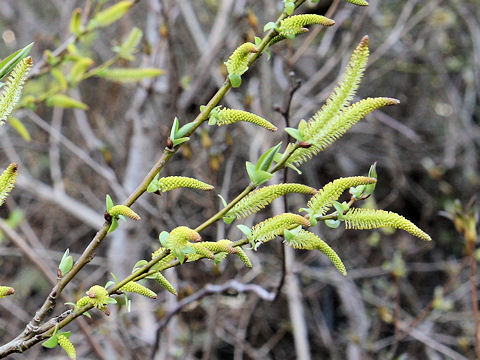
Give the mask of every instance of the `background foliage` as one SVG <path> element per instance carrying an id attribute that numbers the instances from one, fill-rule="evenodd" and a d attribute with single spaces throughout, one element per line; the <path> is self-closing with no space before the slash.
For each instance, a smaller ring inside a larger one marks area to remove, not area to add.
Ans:
<path id="1" fill-rule="evenodd" d="M 378 94 L 399 98 L 402 104 L 370 115 L 303 169 L 303 180 L 290 172 L 289 177 L 318 188 L 337 177 L 366 174 L 371 163 L 377 161 L 378 181 L 374 199 L 380 208 L 401 213 L 427 231 L 435 241 L 425 244 L 400 231 L 388 236 L 380 231 L 321 231 L 351 271 L 344 280 L 322 255 L 297 251 L 290 263 L 291 273 L 298 281 L 299 296 L 288 296 L 294 289 L 287 286 L 284 294 L 274 303 L 261 300 L 256 293 L 226 294 L 206 297 L 189 305 L 168 325 L 159 340 L 158 358 L 179 356 L 183 358 L 252 358 L 293 359 L 296 355 L 292 333 L 303 320 L 312 358 L 388 358 L 403 355 L 434 359 L 436 354 L 452 358 L 473 358 L 474 330 L 463 239 L 441 212 L 458 197 L 465 204 L 480 188 L 479 168 L 480 10 L 475 1 L 443 0 L 371 1 L 369 7 L 359 8 L 345 2 L 333 2 L 336 25 L 327 29 L 319 27 L 273 49 L 270 62 L 264 57 L 247 72 L 241 87 L 227 94 L 224 105 L 254 112 L 283 128 L 282 117 L 274 109 L 283 104 L 293 81 L 302 81 L 292 100 L 291 119 L 293 124 L 315 112 L 327 97 L 355 46 L 364 34 L 369 34 L 371 55 L 358 97 Z M 194 1 L 140 0 L 122 20 L 77 44 L 79 51 L 99 64 L 113 57 L 112 46 L 121 42 L 135 25 L 145 33 L 132 66 L 162 68 L 166 74 L 138 85 L 113 83 L 99 78 L 89 78 L 67 93 L 88 105 L 88 111 L 46 107 L 45 103 L 14 113 L 32 136 L 29 142 L 10 126 L 1 127 L 0 163 L 2 167 L 15 160 L 20 166 L 18 185 L 0 212 L 1 217 L 14 224 L 16 233 L 27 240 L 31 252 L 53 275 L 66 247 L 75 258 L 101 226 L 106 192 L 119 202 L 137 185 L 163 148 L 174 116 L 189 122 L 220 85 L 225 77 L 223 62 L 239 44 L 261 34 L 263 25 L 277 16 L 282 2 L 217 0 Z M 66 290 L 76 300 L 94 283 L 105 283 L 111 271 L 120 277 L 129 273 L 136 259 L 149 257 L 159 231 L 186 223 L 193 227 L 215 212 L 219 203 L 216 193 L 200 193 L 188 190 L 141 198 L 135 209 L 143 218 L 142 226 L 125 222 L 98 251 L 96 257 Z M 204 127 L 170 163 L 164 175 L 192 176 L 215 186 L 217 192 L 230 199 L 248 183 L 243 166 L 281 139 L 282 134 L 269 134 L 244 124 L 226 128 Z M 156 339 L 157 322 L 179 304 L 174 296 L 158 288 L 159 300 L 136 298 L 131 313 L 115 312 L 106 320 L 100 316 L 88 321 L 87 334 L 74 330 L 71 338 L 81 358 L 149 358 Z M 8 1 L 3 1 L 0 17 L 0 58 L 35 40 L 31 55 L 37 63 L 45 50 L 58 48 L 65 39 L 73 9 L 97 6 L 95 1 Z M 1 282 L 16 287 L 16 295 L 0 302 L 0 343 L 4 343 L 20 330 L 50 290 L 49 282 L 13 241 L 2 235 L 0 243 Z M 209 284 L 222 284 L 231 279 L 258 284 L 273 292 L 281 275 L 280 245 L 277 241 L 252 254 L 254 269 L 246 271 L 239 261 L 231 259 L 217 267 L 201 262 L 167 273 L 180 292 L 180 300 Z M 55 79 L 49 74 L 29 80 L 23 94 L 42 94 L 51 87 Z M 221 223 L 202 235 L 205 240 L 239 236 L 238 230 Z M 435 298 L 434 309 L 405 337 L 402 331 Z M 51 355 L 38 346 L 26 353 L 11 358 L 43 358 Z M 308 11 L 323 14 L 332 6 L 332 1 L 320 1 Z M 294 209 L 304 205 L 303 198 L 292 196 L 288 200 Z M 287 316 L 289 306 L 295 307 L 301 319 Z M 456 275 L 444 297 L 440 290 Z"/>

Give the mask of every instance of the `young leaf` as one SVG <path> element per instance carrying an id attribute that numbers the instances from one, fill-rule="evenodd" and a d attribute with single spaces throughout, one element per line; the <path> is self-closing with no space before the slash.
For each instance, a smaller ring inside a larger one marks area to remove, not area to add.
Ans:
<path id="1" fill-rule="evenodd" d="M 271 148 L 263 154 L 262 155 L 259 159 L 257 163 L 256 168 L 258 170 L 268 171 L 276 155 L 280 149 L 282 142 Z"/>
<path id="2" fill-rule="evenodd" d="M 73 10 L 72 17 L 71 16 L 69 28 L 71 33 L 78 36 L 82 31 L 83 30 L 81 24 L 81 8 L 77 8 Z"/>
<path id="3" fill-rule="evenodd" d="M 57 94 L 47 98 L 46 105 L 48 106 L 66 108 L 76 108 L 86 110 L 88 109 L 88 106 L 84 103 L 67 96 L 63 94 Z"/>
<path id="4" fill-rule="evenodd" d="M 114 204 L 110 196 L 110 195 L 107 194 L 106 197 L 106 208 L 108 212 L 114 205 Z"/>
<path id="5" fill-rule="evenodd" d="M 29 132 L 22 122 L 17 118 L 12 116 L 9 119 L 9 123 L 12 128 L 17 131 L 17 132 L 26 142 L 30 142 L 31 141 L 31 137 Z"/>
<path id="6" fill-rule="evenodd" d="M 63 276 L 69 272 L 73 266 L 73 257 L 69 255 L 69 249 L 67 249 L 64 254 L 59 265 L 59 269 L 61 273 L 61 276 Z"/>
<path id="7" fill-rule="evenodd" d="M 100 27 L 104 27 L 109 25 L 115 22 L 125 15 L 130 8 L 134 3 L 130 1 L 121 1 L 104 10 L 97 13 L 92 20 L 88 23 L 87 28 L 90 30 Z"/>
<path id="8" fill-rule="evenodd" d="M 140 81 L 146 78 L 150 78 L 165 74 L 164 70 L 156 68 L 109 68 L 98 72 L 96 75 L 111 81 L 122 82 L 133 82 Z"/>
<path id="9" fill-rule="evenodd" d="M 34 43 L 32 42 L 23 48 L 18 50 L 4 59 L 0 62 L 0 79 L 1 79 L 7 75 L 16 65 L 28 55 Z"/>

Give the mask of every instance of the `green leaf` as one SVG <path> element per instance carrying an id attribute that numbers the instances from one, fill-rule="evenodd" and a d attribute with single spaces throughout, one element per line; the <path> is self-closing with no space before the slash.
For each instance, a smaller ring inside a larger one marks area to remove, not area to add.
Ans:
<path id="1" fill-rule="evenodd" d="M 241 76 L 237 74 L 232 73 L 228 75 L 228 77 L 233 88 L 236 88 L 240 86 L 241 84 Z"/>
<path id="2" fill-rule="evenodd" d="M 63 91 L 67 90 L 68 86 L 68 83 L 66 78 L 62 72 L 57 68 L 52 68 L 50 72 L 52 76 L 56 79 L 58 83 L 61 87 L 62 91 Z"/>
<path id="3" fill-rule="evenodd" d="M 256 170 L 259 170 L 268 171 L 272 163 L 282 144 L 282 142 L 281 142 L 267 151 L 259 158 L 259 159 L 256 166 Z"/>
<path id="4" fill-rule="evenodd" d="M 338 220 L 328 219 L 329 220 L 325 220 L 325 223 L 328 227 L 333 228 L 338 228 L 341 222 L 342 221 Z"/>
<path id="5" fill-rule="evenodd" d="M 272 29 L 275 29 L 276 27 L 276 26 L 275 22 L 267 22 L 269 23 L 265 24 L 264 28 L 264 32 L 268 31 Z"/>
<path id="6" fill-rule="evenodd" d="M 116 230 L 119 224 L 118 225 L 118 221 L 116 217 L 115 216 L 112 220 L 112 222 L 108 230 L 108 233 L 110 233 Z"/>
<path id="7" fill-rule="evenodd" d="M 130 8 L 134 3 L 130 1 L 121 1 L 109 7 L 104 10 L 97 13 L 92 20 L 90 20 L 87 26 L 87 29 L 92 30 L 99 27 L 104 27 L 109 25 L 115 22 L 125 15 Z"/>
<path id="8" fill-rule="evenodd" d="M 116 284 L 116 282 L 111 280 L 107 282 L 105 286 L 105 288 L 107 288 L 115 284 Z"/>
<path id="9" fill-rule="evenodd" d="M 91 316 L 89 312 L 87 311 L 86 311 L 82 314 L 85 316 L 90 319 L 91 319 Z"/>
<path id="10" fill-rule="evenodd" d="M 300 130 L 293 128 L 288 127 L 284 129 L 291 137 L 299 141 L 304 141 L 304 138 L 301 133 Z"/>
<path id="11" fill-rule="evenodd" d="M 226 214 L 228 215 L 224 216 L 222 220 L 226 223 L 224 224 L 230 224 L 234 221 L 236 217 L 232 215 L 230 215 Z"/>
<path id="12" fill-rule="evenodd" d="M 82 80 L 83 80 L 85 74 L 89 67 L 90 67 L 94 64 L 93 60 L 89 58 L 83 57 L 84 58 L 79 58 L 75 63 L 69 73 L 68 77 L 73 86 L 75 86 Z"/>
<path id="13" fill-rule="evenodd" d="M 344 210 L 342 204 L 341 205 L 338 201 L 334 201 L 333 204 L 334 208 L 335 207 L 337 214 L 338 221 L 339 220 L 343 220 L 344 218 Z"/>
<path id="14" fill-rule="evenodd" d="M 0 79 L 1 79 L 7 75 L 17 64 L 19 62 L 28 55 L 34 43 L 32 42 L 23 48 L 18 50 L 4 59 L 0 62 Z"/>
<path id="15" fill-rule="evenodd" d="M 31 138 L 30 134 L 27 129 L 24 125 L 18 118 L 10 116 L 9 120 L 8 121 L 10 125 L 13 129 L 17 131 L 17 132 L 26 142 L 30 142 Z"/>
<path id="16" fill-rule="evenodd" d="M 106 197 L 106 208 L 108 212 L 114 205 L 114 204 L 110 196 L 110 195 L 107 194 Z"/>
<path id="17" fill-rule="evenodd" d="M 111 81 L 120 82 L 133 82 L 140 81 L 146 78 L 150 78 L 155 77 L 161 75 L 165 73 L 165 71 L 157 68 L 110 68 L 99 71 L 96 75 Z"/>
<path id="18" fill-rule="evenodd" d="M 73 257 L 69 255 L 69 249 L 67 249 L 64 254 L 59 265 L 59 269 L 61 273 L 62 277 L 63 276 L 69 272 L 73 266 Z"/>
<path id="19" fill-rule="evenodd" d="M 295 3 L 292 1 L 288 0 L 284 0 L 285 4 L 285 13 L 286 11 L 287 15 L 291 15 L 295 9 Z"/>
<path id="20" fill-rule="evenodd" d="M 148 261 L 144 260 L 141 260 L 139 261 L 135 264 L 133 268 L 136 269 L 140 268 L 146 265 L 147 263 L 148 265 Z"/>
<path id="21" fill-rule="evenodd" d="M 169 232 L 165 231 L 162 231 L 159 235 L 159 240 L 160 242 L 163 247 L 166 247 L 166 241 L 169 235 Z"/>
<path id="22" fill-rule="evenodd" d="M 176 136 L 176 137 L 181 138 L 183 137 L 193 129 L 197 123 L 193 122 L 191 122 L 184 125 L 177 131 Z"/>
<path id="23" fill-rule="evenodd" d="M 147 188 L 147 192 L 152 193 L 157 192 L 159 189 L 158 180 L 153 179 L 150 183 Z"/>
<path id="24" fill-rule="evenodd" d="M 263 183 L 269 180 L 273 177 L 273 174 L 270 173 L 262 170 L 256 170 L 253 175 L 253 176 L 252 180 L 255 186 L 261 185 Z"/>
<path id="25" fill-rule="evenodd" d="M 222 195 L 218 194 L 219 199 L 220 198 L 223 205 L 225 208 L 228 204 L 227 201 L 224 199 Z"/>
<path id="26" fill-rule="evenodd" d="M 126 39 L 122 43 L 120 46 L 114 46 L 112 49 L 113 51 L 118 53 L 121 58 L 131 61 L 135 59 L 133 55 L 136 50 L 136 48 L 140 41 L 142 37 L 142 31 L 138 27 L 134 27 L 130 32 Z"/>
<path id="27" fill-rule="evenodd" d="M 176 135 L 179 128 L 179 121 L 177 117 L 175 117 L 171 128 L 170 136 L 170 140 L 172 140 L 172 141 L 176 139 Z"/>
<path id="28" fill-rule="evenodd" d="M 88 108 L 88 106 L 82 102 L 79 101 L 62 94 L 57 94 L 47 98 L 46 105 L 48 106 L 66 108 L 77 108 L 85 110 L 89 109 Z"/>
<path id="29" fill-rule="evenodd" d="M 58 338 L 56 335 L 51 337 L 48 340 L 43 343 L 42 344 L 43 347 L 50 348 L 55 348 L 58 344 Z"/>
<path id="30" fill-rule="evenodd" d="M 248 238 L 251 234 L 251 230 L 248 226 L 240 224 L 236 226 L 238 227 L 237 228 Z"/>
<path id="31" fill-rule="evenodd" d="M 80 8 L 76 8 L 73 12 L 70 21 L 69 28 L 71 33 L 78 36 L 82 32 L 81 19 L 81 10 Z"/>
<path id="32" fill-rule="evenodd" d="M 368 196 L 372 194 L 374 191 L 376 186 L 376 182 L 372 184 L 366 185 L 365 189 L 364 196 Z M 369 177 L 377 179 L 376 164 L 376 162 L 370 167 L 368 175 Z"/>
<path id="33" fill-rule="evenodd" d="M 190 138 L 188 137 L 184 137 L 180 138 L 177 139 L 173 140 L 172 139 L 172 143 L 174 147 L 179 145 L 190 140 Z"/>

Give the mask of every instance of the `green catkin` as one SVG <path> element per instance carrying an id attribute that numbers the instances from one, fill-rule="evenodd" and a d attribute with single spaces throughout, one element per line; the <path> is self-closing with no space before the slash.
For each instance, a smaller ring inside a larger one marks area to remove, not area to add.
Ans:
<path id="1" fill-rule="evenodd" d="M 85 296 L 81 298 L 76 302 L 76 308 L 81 308 L 88 304 L 93 304 L 92 298 L 89 297 L 89 296 Z"/>
<path id="2" fill-rule="evenodd" d="M 294 163 L 300 165 L 312 157 L 325 149 L 343 135 L 354 125 L 366 115 L 375 110 L 381 107 L 395 105 L 399 104 L 399 100 L 391 98 L 380 97 L 378 98 L 366 98 L 348 107 L 342 112 L 337 115 L 332 122 L 329 122 L 315 134 L 307 140 L 311 145 L 309 148 L 300 148 L 289 158 L 288 163 Z"/>
<path id="3" fill-rule="evenodd" d="M 5 169 L 0 177 L 0 207 L 4 202 L 10 192 L 11 192 L 15 185 L 18 173 L 18 167 L 16 163 L 12 163 Z"/>
<path id="4" fill-rule="evenodd" d="M 288 183 L 284 184 L 280 184 L 267 186 L 254 190 L 236 204 L 227 214 L 235 216 L 239 219 L 246 217 L 257 212 L 273 202 L 277 198 L 289 193 L 300 193 L 313 195 L 317 192 L 314 188 L 301 184 Z"/>
<path id="5" fill-rule="evenodd" d="M 400 215 L 389 211 L 381 210 L 355 208 L 350 210 L 344 215 L 345 225 L 347 229 L 371 229 L 385 227 L 390 227 L 404 230 L 413 235 L 424 240 L 428 241 L 432 240 L 430 236 L 419 228 L 414 224 Z"/>
<path id="6" fill-rule="evenodd" d="M 195 250 L 196 254 L 201 255 L 199 256 L 205 257 L 210 259 L 214 259 L 215 258 L 215 254 L 211 251 L 202 245 L 204 243 L 194 243 L 190 244 Z M 189 260 L 191 259 L 190 254 L 187 255 L 187 256 Z"/>
<path id="7" fill-rule="evenodd" d="M 292 37 L 299 33 L 304 26 L 315 24 L 319 24 L 325 26 L 331 26 L 335 24 L 335 21 L 320 15 L 312 14 L 303 14 L 301 15 L 296 15 L 285 18 L 287 19 L 282 20 L 278 29 L 278 33 L 287 37 Z"/>
<path id="8" fill-rule="evenodd" d="M 300 229 L 295 235 L 295 236 L 287 241 L 285 238 L 285 243 L 286 243 L 293 248 L 300 249 L 312 250 L 316 249 L 319 250 L 327 256 L 342 275 L 346 276 L 346 269 L 343 263 L 340 258 L 334 250 L 326 243 L 313 233 L 302 229 Z"/>
<path id="9" fill-rule="evenodd" d="M 169 249 L 183 249 L 187 245 L 189 241 L 193 241 L 198 242 L 202 239 L 198 232 L 185 226 L 179 226 L 171 231 L 166 241 L 166 247 Z"/>
<path id="10" fill-rule="evenodd" d="M 168 291 L 176 296 L 178 295 L 178 294 L 176 290 L 166 278 L 159 272 L 158 273 L 157 271 L 155 280 L 163 287 Z"/>
<path id="11" fill-rule="evenodd" d="M 234 248 L 237 250 L 236 254 L 240 259 L 248 268 L 252 268 L 252 264 L 244 250 L 239 246 Z"/>
<path id="12" fill-rule="evenodd" d="M 32 65 L 32 57 L 26 57 L 19 62 L 14 68 L 11 73 L 6 83 L 1 90 L 0 97 L 0 126 L 3 125 L 12 112 L 14 108 L 18 102 L 20 98 L 21 92 L 23 85 Z"/>
<path id="13" fill-rule="evenodd" d="M 253 123 L 266 129 L 273 132 L 278 130 L 275 126 L 265 119 L 255 114 L 246 111 L 234 109 L 223 108 L 218 111 L 216 122 L 218 126 L 230 124 L 241 121 Z"/>
<path id="14" fill-rule="evenodd" d="M 344 71 L 342 78 L 320 110 L 316 113 L 308 123 L 305 132 L 307 136 L 314 136 L 319 130 L 325 126 L 327 122 L 333 122 L 334 117 L 340 112 L 344 110 L 350 103 L 359 87 L 367 65 L 369 56 L 369 47 L 368 49 L 369 40 L 368 36 L 364 36 L 354 51 Z"/>
<path id="15" fill-rule="evenodd" d="M 310 222 L 300 215 L 291 213 L 284 213 L 265 220 L 253 226 L 251 230 L 251 235 L 248 237 L 252 239 L 257 243 L 261 242 L 263 243 L 269 241 L 273 239 L 277 236 L 283 234 L 285 229 L 289 229 L 296 226 L 300 225 L 308 227 L 310 226 Z"/>
<path id="16" fill-rule="evenodd" d="M 136 293 L 147 297 L 156 299 L 157 297 L 156 293 L 144 286 L 138 283 L 131 281 L 126 284 L 119 289 L 120 291 Z"/>
<path id="17" fill-rule="evenodd" d="M 132 209 L 127 206 L 123 205 L 114 205 L 109 211 L 108 209 L 108 214 L 114 217 L 121 215 L 128 217 L 134 220 L 140 220 L 140 216 L 133 211 Z"/>
<path id="18" fill-rule="evenodd" d="M 109 300 L 109 295 L 107 290 L 103 287 L 98 285 L 93 285 L 87 292 L 88 297 L 91 299 L 90 302 L 95 307 L 103 311 L 105 310 Z"/>
<path id="19" fill-rule="evenodd" d="M 299 129 L 305 142 L 312 145 L 308 148 L 301 148 L 296 150 L 288 160 L 286 164 L 291 164 L 300 165 L 315 155 L 322 151 L 340 137 L 367 114 L 379 107 L 398 104 L 398 100 L 390 98 L 368 98 L 350 106 L 349 105 L 358 88 L 366 67 L 368 60 L 369 53 L 368 44 L 368 37 L 364 36 L 352 55 L 343 75 L 342 79 L 319 111 L 307 122 L 299 126 Z M 293 144 L 288 146 L 287 151 L 292 149 Z"/>
<path id="20" fill-rule="evenodd" d="M 168 177 L 163 177 L 158 180 L 158 187 L 161 192 L 166 192 L 174 189 L 181 188 L 192 188 L 209 191 L 215 188 L 213 186 L 205 183 L 193 178 L 178 176 L 170 176 Z"/>
<path id="21" fill-rule="evenodd" d="M 368 6 L 368 2 L 364 0 L 344 0 L 350 3 L 354 4 L 358 6 Z"/>
<path id="22" fill-rule="evenodd" d="M 311 209 L 318 215 L 323 216 L 326 212 L 340 196 L 345 190 L 359 185 L 364 185 L 376 183 L 376 179 L 368 177 L 361 176 L 357 176 L 353 177 L 340 178 L 333 181 L 327 184 L 315 195 L 308 201 L 307 206 Z"/>
<path id="23" fill-rule="evenodd" d="M 0 286 L 0 299 L 10 295 L 14 294 L 15 290 L 11 287 L 7 286 Z"/>
<path id="24" fill-rule="evenodd" d="M 61 334 L 57 336 L 58 342 L 58 343 L 64 350 L 67 354 L 70 359 L 75 360 L 76 358 L 76 350 L 74 346 L 70 340 L 65 335 Z"/>
<path id="25" fill-rule="evenodd" d="M 232 54 L 228 60 L 225 64 L 227 68 L 228 73 L 231 74 L 241 75 L 248 70 L 248 59 L 250 54 L 258 52 L 258 48 L 252 43 L 248 42 L 239 46 Z"/>

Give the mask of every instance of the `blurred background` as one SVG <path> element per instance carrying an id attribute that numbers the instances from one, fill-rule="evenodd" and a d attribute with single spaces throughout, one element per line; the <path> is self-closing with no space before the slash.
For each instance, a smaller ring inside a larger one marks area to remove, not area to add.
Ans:
<path id="1" fill-rule="evenodd" d="M 285 138 L 285 121 L 276 109 L 284 108 L 293 84 L 302 84 L 292 97 L 290 127 L 313 115 L 328 97 L 361 37 L 369 35 L 370 59 L 357 99 L 378 96 L 398 97 L 402 104 L 371 113 L 338 141 L 302 167 L 302 176 L 290 171 L 287 179 L 318 188 L 340 176 L 366 175 L 371 164 L 377 161 L 378 185 L 368 205 L 400 213 L 430 234 L 434 241 L 426 243 L 404 232 L 333 230 L 319 224 L 314 230 L 337 251 L 347 267 L 348 276 L 344 279 L 321 252 L 286 251 L 287 274 L 282 293 L 274 303 L 261 298 L 274 294 L 282 276 L 282 244 L 279 238 L 250 254 L 254 269 L 246 269 L 236 257 L 215 266 L 207 259 L 170 270 L 165 273 L 179 291 L 178 299 L 152 282 L 147 284 L 158 293 L 157 301 L 134 296 L 130 314 L 119 304 L 108 318 L 99 312 L 92 312 L 93 318 L 73 323 L 67 327 L 80 359 L 475 359 L 475 332 L 468 250 L 458 220 L 474 216 L 474 196 L 479 193 L 480 7 L 477 0 L 369 0 L 369 7 L 358 7 L 344 1 L 319 0 L 316 4 L 307 1 L 297 12 L 327 14 L 337 22 L 332 28 L 310 27 L 310 32 L 271 47 L 271 59 L 263 55 L 243 77 L 242 86 L 229 92 L 221 105 L 251 111 L 272 121 L 280 130 L 272 136 L 248 123 L 219 128 L 203 125 L 168 165 L 162 175 L 192 176 L 217 187 L 210 193 L 177 189 L 161 196 L 146 194 L 133 206 L 143 221 L 124 223 L 102 243 L 95 257 L 66 289 L 64 302 L 78 300 L 90 286 L 128 275 L 138 259 L 147 259 L 158 246 L 158 233 L 182 225 L 196 227 L 222 207 L 217 194 L 232 200 L 249 182 L 243 165 Z M 15 287 L 16 294 L 0 301 L 0 344 L 19 334 L 48 294 L 62 255 L 68 247 L 76 260 L 102 225 L 106 193 L 118 204 L 134 190 L 163 150 L 175 115 L 184 123 L 192 120 L 224 81 L 226 71 L 223 63 L 238 45 L 263 34 L 263 25 L 276 19 L 283 7 L 283 1 L 211 0 L 186 1 L 138 0 L 127 14 L 112 25 L 87 34 L 67 51 L 92 59 L 96 66 L 110 60 L 116 54 L 111 50 L 137 25 L 144 34 L 134 61 L 118 60 L 118 67 L 156 67 L 166 71 L 161 77 L 125 84 L 94 77 L 66 87 L 65 94 L 88 105 L 88 110 L 48 107 L 42 99 L 56 81 L 46 61 L 50 50 L 57 56 L 72 39 L 68 26 L 74 9 L 80 8 L 84 17 L 115 1 L 81 0 L 2 1 L 0 16 L 0 58 L 34 41 L 31 54 L 36 65 L 23 93 L 31 101 L 14 114 L 23 127 L 6 125 L 0 129 L 0 168 L 17 161 L 20 175 L 17 185 L 0 212 L 14 234 L 0 236 L 0 283 Z M 238 239 L 242 236 L 236 227 L 221 222 L 202 232 L 203 240 Z M 191 298 L 209 284 L 221 285 L 230 280 L 258 285 L 254 291 L 233 290 Z M 38 345 L 13 359 L 66 358 L 60 349 L 47 350 Z M 250 226 L 284 209 L 281 201 L 243 223 Z M 308 197 L 288 196 L 289 210 L 296 211 L 307 203 Z M 66 62 L 57 67 L 67 75 L 74 61 Z M 59 303 L 53 315 L 66 309 Z M 457 229 L 451 219 L 457 217 Z"/>

